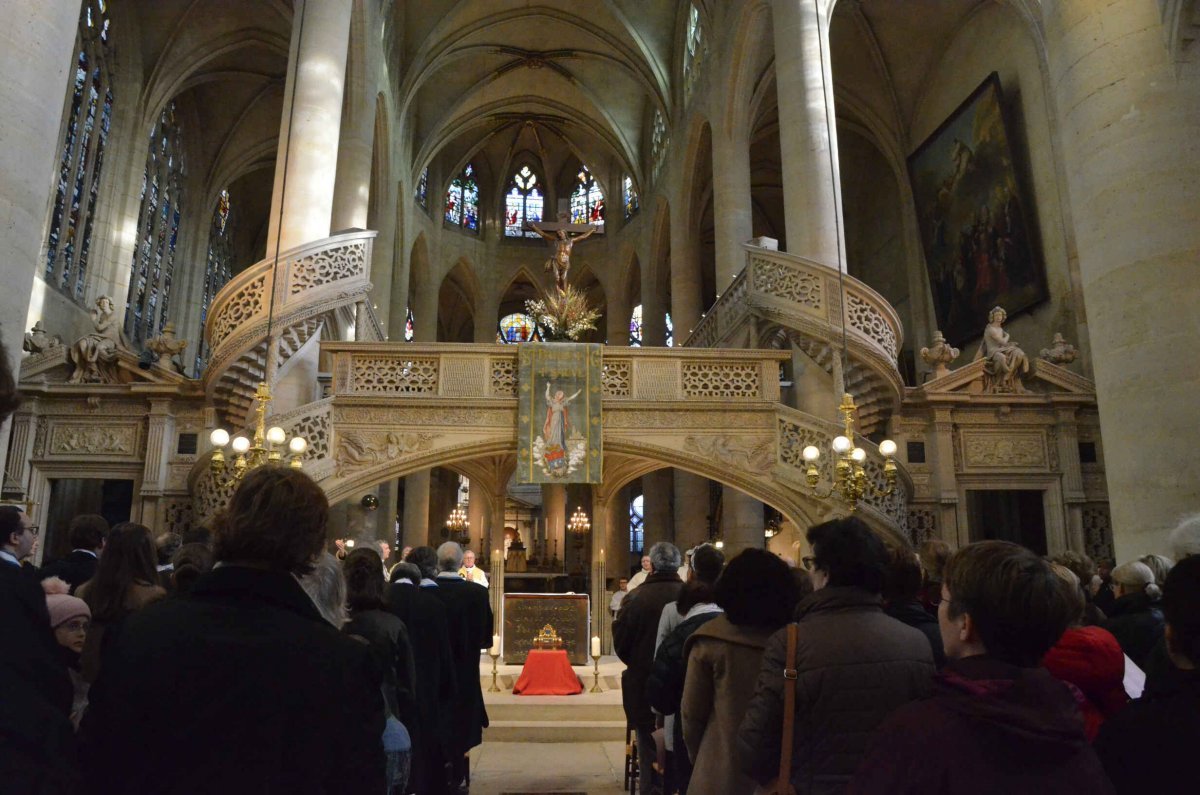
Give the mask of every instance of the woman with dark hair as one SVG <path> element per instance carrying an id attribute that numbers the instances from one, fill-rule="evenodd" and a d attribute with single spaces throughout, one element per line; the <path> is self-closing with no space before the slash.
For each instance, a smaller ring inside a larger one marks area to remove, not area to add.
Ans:
<path id="1" fill-rule="evenodd" d="M 382 576 L 383 566 L 381 556 L 371 547 L 359 547 L 349 553 L 342 564 L 347 590 L 346 603 L 350 613 L 350 620 L 342 629 L 348 635 L 361 637 L 369 643 L 383 673 L 383 692 L 386 706 L 390 715 L 404 725 L 410 734 L 416 729 L 417 714 L 414 653 L 406 627 L 402 620 L 388 610 L 385 601 L 385 583 Z M 407 753 L 400 755 L 389 753 L 389 782 L 403 793 L 408 780 L 410 745 Z"/>
<path id="2" fill-rule="evenodd" d="M 213 553 L 207 545 L 199 543 L 184 543 L 174 554 L 171 559 L 172 569 L 170 576 L 174 595 L 182 596 L 188 594 L 199 577 L 213 568 Z"/>
<path id="3" fill-rule="evenodd" d="M 127 616 L 164 597 L 167 592 L 158 584 L 157 555 L 152 534 L 144 525 L 123 521 L 110 530 L 95 576 L 77 589 L 76 595 L 87 603 L 92 613 L 90 630 L 81 657 L 81 668 L 85 682 L 94 682 L 98 672 L 103 641 L 106 629 L 121 621 Z"/>
<path id="4" fill-rule="evenodd" d="M 749 548 L 733 559 L 725 568 L 713 591 L 717 605 L 725 611 L 696 630 L 686 642 L 684 655 L 688 662 L 680 713 L 685 744 L 694 766 L 688 792 L 719 794 L 754 791 L 755 782 L 737 769 L 730 752 L 758 677 L 763 652 L 769 638 L 790 620 L 797 601 L 796 582 L 785 561 L 765 550 Z"/>

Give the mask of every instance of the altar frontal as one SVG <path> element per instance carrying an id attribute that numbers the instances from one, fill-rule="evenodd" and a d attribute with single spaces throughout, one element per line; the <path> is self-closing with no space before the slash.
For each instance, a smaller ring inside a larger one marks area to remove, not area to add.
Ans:
<path id="1" fill-rule="evenodd" d="M 517 476 L 520 483 L 600 483 L 602 475 L 602 346 L 598 344 L 564 343 L 527 343 L 520 346 L 518 354 L 519 404 L 518 459 Z"/>

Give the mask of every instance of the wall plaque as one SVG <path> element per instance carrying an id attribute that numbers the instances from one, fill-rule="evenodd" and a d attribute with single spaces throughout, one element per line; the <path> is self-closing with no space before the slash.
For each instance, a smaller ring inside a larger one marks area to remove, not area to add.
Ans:
<path id="1" fill-rule="evenodd" d="M 519 664 L 523 665 L 537 635 L 546 624 L 550 624 L 559 636 L 572 665 L 587 665 L 589 650 L 589 597 L 584 594 L 533 594 L 505 593 L 503 607 L 503 664 Z"/>

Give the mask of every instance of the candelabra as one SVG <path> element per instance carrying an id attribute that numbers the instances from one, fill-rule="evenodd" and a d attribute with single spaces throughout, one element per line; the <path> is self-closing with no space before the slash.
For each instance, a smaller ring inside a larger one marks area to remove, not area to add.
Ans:
<path id="1" fill-rule="evenodd" d="M 469 522 L 466 511 L 461 505 L 457 505 L 450 513 L 445 523 L 445 526 L 450 539 L 460 543 L 467 543 L 469 536 Z"/>
<path id="2" fill-rule="evenodd" d="M 290 453 L 289 465 L 294 468 L 301 468 L 303 455 L 308 446 L 308 441 L 299 435 L 288 440 L 286 432 L 280 427 L 276 426 L 266 429 L 265 424 L 269 406 L 272 398 L 268 384 L 264 381 L 259 383 L 255 395 L 257 402 L 255 428 L 252 440 L 240 435 L 231 439 L 229 433 L 222 428 L 215 428 L 210 435 L 210 441 L 215 449 L 210 460 L 211 471 L 217 476 L 227 473 L 235 480 L 239 480 L 251 469 L 267 464 L 280 464 L 283 460 L 283 451 L 279 448 L 285 444 Z M 232 447 L 233 455 L 232 465 L 228 470 L 224 449 L 228 445 Z"/>
<path id="3" fill-rule="evenodd" d="M 590 521 L 581 506 L 576 508 L 568 523 L 568 529 L 572 534 L 576 548 L 582 550 L 585 537 L 590 530 Z"/>
<path id="4" fill-rule="evenodd" d="M 816 446 L 806 446 L 801 454 L 806 464 L 806 479 L 811 492 L 821 500 L 836 494 L 847 503 L 852 511 L 856 509 L 858 501 L 867 496 L 888 497 L 894 492 L 897 475 L 896 465 L 893 459 L 897 449 L 894 441 L 884 440 L 878 446 L 885 459 L 883 471 L 886 484 L 881 491 L 868 480 L 863 464 L 867 456 L 866 451 L 854 443 L 854 427 L 856 407 L 851 394 L 844 394 L 839 410 L 843 417 L 845 434 L 834 438 L 831 445 L 833 453 L 836 457 L 832 484 L 828 490 L 820 491 L 816 488 L 820 480 L 820 472 L 817 465 L 822 453 Z"/>

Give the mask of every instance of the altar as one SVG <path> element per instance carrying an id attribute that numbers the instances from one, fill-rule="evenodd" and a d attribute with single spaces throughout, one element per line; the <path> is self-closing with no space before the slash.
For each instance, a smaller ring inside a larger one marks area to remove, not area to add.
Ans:
<path id="1" fill-rule="evenodd" d="M 585 594 L 552 594 L 506 593 L 503 598 L 502 636 L 504 664 L 523 665 L 529 653 L 534 647 L 534 640 L 543 627 L 550 625 L 561 639 L 562 647 L 572 665 L 587 665 L 590 636 L 589 597 Z"/>

